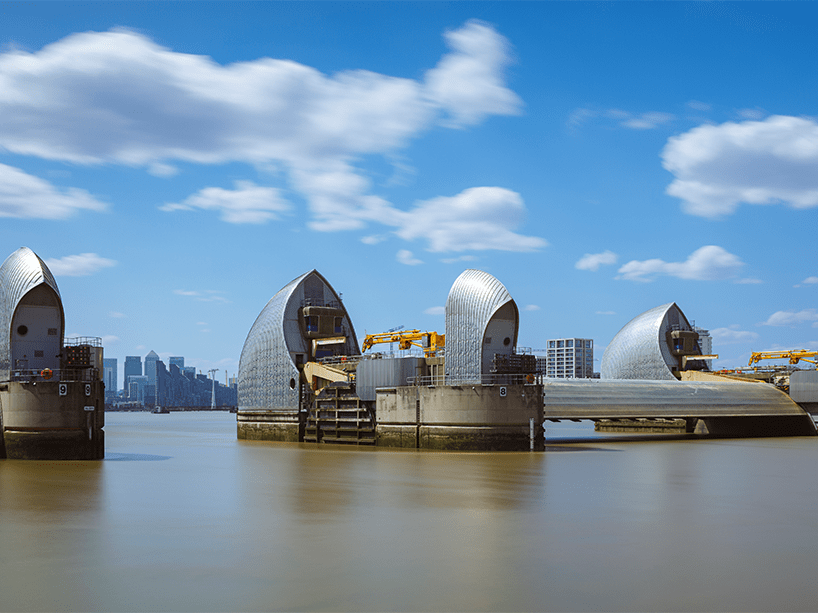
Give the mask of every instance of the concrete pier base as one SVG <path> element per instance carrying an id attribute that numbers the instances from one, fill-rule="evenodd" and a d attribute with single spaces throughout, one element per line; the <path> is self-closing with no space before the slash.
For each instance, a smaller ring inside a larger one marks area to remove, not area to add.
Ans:
<path id="1" fill-rule="evenodd" d="M 476 385 L 456 386 L 412 386 L 378 389 L 376 404 L 377 444 L 383 446 L 444 450 L 505 451 L 544 450 L 542 390 L 539 385 Z"/>
<path id="2" fill-rule="evenodd" d="M 237 411 L 237 438 L 245 440 L 256 440 L 290 442 L 299 442 L 303 437 L 306 414 L 297 411 L 255 410 L 241 410 Z"/>
<path id="3" fill-rule="evenodd" d="M 2 411 L 2 436 L 5 455 L 8 459 L 73 460 L 91 460 L 104 458 L 104 386 L 100 380 L 90 382 L 66 381 L 9 382 L 0 393 L 0 407 Z"/>

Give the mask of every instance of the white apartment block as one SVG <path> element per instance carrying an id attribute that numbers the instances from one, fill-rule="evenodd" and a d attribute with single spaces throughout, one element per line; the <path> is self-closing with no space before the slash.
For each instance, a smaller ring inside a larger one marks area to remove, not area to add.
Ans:
<path id="1" fill-rule="evenodd" d="M 553 378 L 592 378 L 594 373 L 593 344 L 593 339 L 567 338 L 569 339 L 551 339 L 547 340 L 545 377 Z"/>
<path id="2" fill-rule="evenodd" d="M 713 353 L 712 344 L 712 338 L 709 332 L 709 330 L 693 325 L 693 330 L 699 334 L 698 345 L 701 351 L 702 355 L 710 355 Z M 708 370 L 712 370 L 712 360 L 705 360 Z"/>

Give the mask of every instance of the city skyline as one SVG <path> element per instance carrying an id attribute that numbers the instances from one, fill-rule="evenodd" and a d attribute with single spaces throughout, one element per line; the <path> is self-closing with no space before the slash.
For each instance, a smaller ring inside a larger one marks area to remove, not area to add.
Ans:
<path id="1" fill-rule="evenodd" d="M 399 326 L 444 332 L 443 306 L 453 281 L 466 268 L 484 269 L 502 282 L 520 307 L 519 346 L 543 350 L 548 338 L 594 338 L 596 371 L 607 344 L 628 321 L 651 308 L 675 301 L 691 321 L 711 332 L 716 368 L 746 366 L 751 351 L 794 348 L 818 349 L 818 268 L 808 256 L 818 220 L 818 142 L 813 28 L 818 10 L 812 3 L 196 3 L 62 3 L 0 4 L 0 241 L 6 256 L 22 245 L 34 249 L 57 277 L 66 315 L 66 336 L 102 336 L 106 358 L 118 358 L 122 378 L 126 355 L 185 356 L 203 372 L 236 373 L 244 340 L 266 301 L 294 278 L 316 268 L 342 296 L 359 338 Z"/>

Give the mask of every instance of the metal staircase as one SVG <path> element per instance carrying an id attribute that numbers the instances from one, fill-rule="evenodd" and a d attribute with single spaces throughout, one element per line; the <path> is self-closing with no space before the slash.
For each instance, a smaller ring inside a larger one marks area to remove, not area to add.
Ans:
<path id="1" fill-rule="evenodd" d="M 376 440 L 374 412 L 356 395 L 353 383 L 339 382 L 328 385 L 316 396 L 309 411 L 305 427 L 304 442 L 310 442 L 330 444 L 375 445 Z"/>

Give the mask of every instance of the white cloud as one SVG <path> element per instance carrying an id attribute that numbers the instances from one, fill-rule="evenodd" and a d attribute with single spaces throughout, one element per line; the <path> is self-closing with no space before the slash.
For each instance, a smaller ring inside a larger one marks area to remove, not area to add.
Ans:
<path id="1" fill-rule="evenodd" d="M 537 305 L 531 304 L 524 306 L 524 311 L 537 311 L 541 310 L 541 307 Z"/>
<path id="2" fill-rule="evenodd" d="M 475 20 L 444 34 L 450 51 L 418 79 L 399 78 L 364 70 L 348 70 L 329 75 L 293 61 L 266 58 L 222 65 L 205 56 L 174 52 L 140 34 L 123 29 L 73 34 L 32 53 L 14 49 L 0 54 L 0 147 L 13 153 L 82 164 L 109 163 L 144 167 L 153 175 L 168 176 L 176 172 L 174 162 L 213 164 L 235 161 L 280 168 L 307 203 L 313 218 L 310 228 L 323 231 L 359 228 L 372 221 L 395 226 L 400 213 L 387 201 L 370 193 L 370 183 L 354 165 L 363 156 L 382 155 L 391 160 L 415 138 L 438 124 L 458 128 L 476 124 L 490 115 L 516 115 L 523 108 L 519 97 L 506 86 L 504 71 L 512 59 L 508 41 L 491 27 Z M 208 207 L 220 209 L 225 220 L 256 223 L 283 209 L 243 205 L 239 194 L 212 193 L 209 187 L 176 207 Z M 71 189 L 68 208 L 103 208 L 87 194 Z"/>
<path id="3" fill-rule="evenodd" d="M 415 258 L 412 252 L 408 250 L 399 250 L 396 255 L 397 261 L 404 265 L 408 265 L 412 266 L 424 263 L 419 259 Z"/>
<path id="4" fill-rule="evenodd" d="M 0 164 L 0 217 L 54 219 L 64 219 L 83 209 L 98 211 L 105 211 L 106 205 L 97 200 L 86 191 L 75 188 L 59 188 L 44 180 L 7 165 Z M 0 84 L 2 79 L 0 73 Z"/>
<path id="5" fill-rule="evenodd" d="M 48 259 L 44 260 L 48 267 L 55 276 L 86 276 L 91 275 L 105 268 L 114 266 L 118 263 L 114 260 L 101 257 L 94 253 L 85 253 L 83 254 L 66 256 L 58 259 Z"/>
<path id="6" fill-rule="evenodd" d="M 757 340 L 760 336 L 756 333 L 751 331 L 743 331 L 731 327 L 727 328 L 718 328 L 710 330 L 710 333 L 714 340 L 716 342 L 720 344 L 729 344 L 749 342 Z"/>
<path id="7" fill-rule="evenodd" d="M 368 245 L 374 245 L 387 240 L 387 237 L 383 235 L 370 235 L 360 238 L 361 242 Z"/>
<path id="8" fill-rule="evenodd" d="M 108 347 L 112 345 L 115 345 L 119 343 L 121 339 L 114 335 L 103 335 L 102 340 L 103 346 Z"/>
<path id="9" fill-rule="evenodd" d="M 249 181 L 235 181 L 235 190 L 229 190 L 217 187 L 208 187 L 190 196 L 181 203 L 168 203 L 159 208 L 164 211 L 191 210 L 197 209 L 210 210 L 217 210 L 221 212 L 221 219 L 230 223 L 247 223 L 258 224 L 277 219 L 279 213 L 285 212 L 290 209 L 290 205 L 280 197 L 279 189 L 265 187 L 260 187 Z"/>
<path id="10" fill-rule="evenodd" d="M 687 106 L 694 110 L 703 112 L 711 110 L 711 104 L 695 100 L 690 100 L 692 101 L 687 102 Z"/>
<path id="11" fill-rule="evenodd" d="M 222 292 L 218 290 L 206 290 L 202 291 L 177 289 L 173 291 L 174 294 L 182 296 L 195 298 L 197 301 L 208 302 L 213 302 L 230 303 L 231 301 L 224 297 Z M 199 325 L 205 325 L 207 324 L 199 323 Z"/>
<path id="12" fill-rule="evenodd" d="M 499 187 L 477 187 L 467 189 L 452 198 L 442 196 L 418 203 L 416 207 L 407 213 L 401 213 L 398 220 L 400 227 L 396 233 L 405 240 L 422 239 L 429 241 L 428 250 L 434 252 L 474 250 L 497 250 L 527 252 L 539 250 L 548 244 L 543 238 L 519 235 L 513 231 L 521 224 L 525 209 L 522 199 L 518 193 Z"/>
<path id="13" fill-rule="evenodd" d="M 109 317 L 114 318 L 124 318 L 127 316 L 126 315 L 120 312 L 112 311 L 110 312 L 109 313 Z"/>
<path id="14" fill-rule="evenodd" d="M 620 267 L 618 279 L 637 281 L 652 281 L 656 276 L 666 275 L 689 280 L 721 280 L 735 277 L 740 269 L 745 264 L 735 255 L 730 253 L 718 246 L 711 245 L 699 248 L 689 256 L 685 262 L 666 262 L 660 259 L 653 259 L 642 261 L 634 260 Z"/>
<path id="15" fill-rule="evenodd" d="M 458 30 L 446 32 L 445 39 L 453 52 L 442 58 L 437 67 L 427 72 L 425 95 L 449 114 L 444 123 L 455 126 L 474 125 L 490 114 L 510 115 L 519 113 L 523 104 L 516 94 L 505 87 L 503 77 L 504 69 L 510 62 L 510 51 L 508 42 L 487 25 L 473 20 Z"/>
<path id="16" fill-rule="evenodd" d="M 578 108 L 570 113 L 567 122 L 569 128 L 577 128 L 584 124 L 596 119 L 611 120 L 619 127 L 641 130 L 655 129 L 674 120 L 675 116 L 669 113 L 654 111 L 639 113 L 633 113 L 629 111 L 614 108 L 605 110 L 601 110 L 590 108 Z"/>
<path id="17" fill-rule="evenodd" d="M 649 112 L 631 116 L 621 122 L 621 126 L 632 129 L 654 129 L 675 119 L 674 115 L 668 113 L 658 112 Z"/>
<path id="18" fill-rule="evenodd" d="M 667 194 L 682 199 L 682 209 L 688 213 L 710 218 L 717 218 L 734 212 L 741 202 L 752 204 L 770 204 L 781 203 L 797 209 L 818 207 L 818 124 L 814 119 L 786 116 L 772 116 L 762 121 L 729 122 L 719 125 L 704 125 L 669 139 L 662 153 L 663 166 L 676 177 L 667 189 Z"/>
<path id="19" fill-rule="evenodd" d="M 603 265 L 608 265 L 616 263 L 618 255 L 608 250 L 604 251 L 604 252 L 596 254 L 586 254 L 575 264 L 575 268 L 582 270 L 596 271 Z"/>
<path id="20" fill-rule="evenodd" d="M 811 276 L 804 279 L 801 283 L 801 285 L 807 285 L 818 284 L 818 276 Z M 794 286 L 799 288 L 799 285 Z"/>
<path id="21" fill-rule="evenodd" d="M 434 306 L 424 310 L 424 313 L 430 315 L 445 315 L 445 306 Z"/>
<path id="22" fill-rule="evenodd" d="M 818 310 L 813 308 L 801 310 L 797 312 L 793 311 L 778 311 L 772 314 L 762 325 L 777 326 L 796 326 L 803 323 L 814 322 L 818 323 Z"/>
<path id="23" fill-rule="evenodd" d="M 151 175 L 162 178 L 166 178 L 174 176 L 178 173 L 178 169 L 171 165 L 158 162 L 153 162 L 148 166 L 148 171 Z"/>
<path id="24" fill-rule="evenodd" d="M 763 280 L 755 278 L 741 278 L 743 279 L 738 279 L 734 281 L 734 283 L 739 284 L 764 284 Z"/>
<path id="25" fill-rule="evenodd" d="M 452 263 L 473 261 L 477 259 L 474 255 L 463 255 L 458 257 L 448 258 L 444 258 L 440 260 L 443 263 L 450 264 Z"/>

